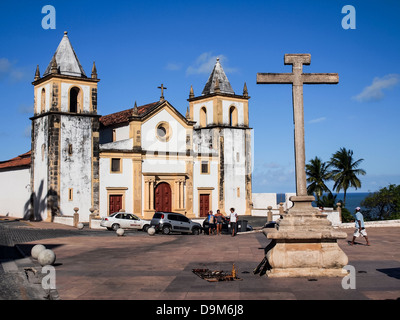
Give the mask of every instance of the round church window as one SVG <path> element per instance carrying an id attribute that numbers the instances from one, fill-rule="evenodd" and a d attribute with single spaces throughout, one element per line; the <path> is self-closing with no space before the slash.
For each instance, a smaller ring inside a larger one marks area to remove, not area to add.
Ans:
<path id="1" fill-rule="evenodd" d="M 170 127 L 169 126 L 167 122 L 160 122 L 156 127 L 156 135 L 158 139 L 165 142 L 169 140 L 171 133 Z"/>
<path id="2" fill-rule="evenodd" d="M 167 132 L 166 128 L 163 126 L 159 126 L 157 129 L 157 133 L 159 137 L 164 138 L 166 136 Z"/>

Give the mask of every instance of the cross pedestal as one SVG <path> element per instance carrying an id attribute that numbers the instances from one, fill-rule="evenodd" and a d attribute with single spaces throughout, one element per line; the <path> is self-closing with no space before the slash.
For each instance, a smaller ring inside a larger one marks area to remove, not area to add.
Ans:
<path id="1" fill-rule="evenodd" d="M 334 230 L 326 214 L 321 214 L 317 208 L 311 207 L 315 197 L 307 195 L 305 163 L 304 117 L 303 98 L 303 84 L 338 84 L 338 73 L 303 73 L 303 65 L 309 65 L 311 61 L 311 54 L 285 54 L 284 65 L 292 65 L 292 73 L 257 73 L 257 84 L 292 84 L 294 125 L 295 129 L 294 141 L 295 147 L 296 195 L 289 198 L 293 203 L 287 214 L 283 214 L 278 221 L 278 228 L 268 232 L 264 231 L 266 237 L 272 240 L 266 253 L 266 265 L 268 269 L 267 275 L 271 277 L 296 277 L 343 276 L 348 273 L 342 268 L 349 262 L 347 257 L 337 244 L 337 239 L 344 239 L 348 234 Z"/>

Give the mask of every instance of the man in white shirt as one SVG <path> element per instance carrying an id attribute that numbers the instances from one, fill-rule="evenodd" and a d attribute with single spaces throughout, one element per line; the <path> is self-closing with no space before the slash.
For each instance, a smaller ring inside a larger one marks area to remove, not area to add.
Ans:
<path id="1" fill-rule="evenodd" d="M 230 211 L 230 224 L 232 232 L 232 237 L 236 235 L 236 229 L 237 217 L 238 217 L 237 213 L 236 213 L 234 208 L 231 208 Z"/>

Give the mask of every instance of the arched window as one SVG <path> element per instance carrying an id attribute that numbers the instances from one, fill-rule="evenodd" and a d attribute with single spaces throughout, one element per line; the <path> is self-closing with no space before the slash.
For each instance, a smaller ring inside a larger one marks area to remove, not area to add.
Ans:
<path id="1" fill-rule="evenodd" d="M 46 96 L 44 87 L 41 91 L 41 112 L 44 112 L 45 111 L 46 101 Z"/>
<path id="2" fill-rule="evenodd" d="M 73 87 L 72 89 L 71 87 L 69 101 L 70 102 L 69 107 L 69 112 L 71 112 L 75 113 L 79 111 L 80 107 L 80 89 L 76 87 Z"/>
<path id="3" fill-rule="evenodd" d="M 205 107 L 202 107 L 200 111 L 200 126 L 202 127 L 206 127 L 207 125 L 207 112 Z"/>
<path id="4" fill-rule="evenodd" d="M 237 109 L 233 106 L 231 106 L 229 113 L 229 125 L 232 126 L 237 126 L 238 124 L 238 114 Z"/>

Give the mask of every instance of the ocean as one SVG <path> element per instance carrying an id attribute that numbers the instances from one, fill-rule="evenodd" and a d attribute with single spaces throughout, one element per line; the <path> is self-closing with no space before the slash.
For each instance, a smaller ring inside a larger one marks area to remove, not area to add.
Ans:
<path id="1" fill-rule="evenodd" d="M 366 192 L 367 193 L 361 192 L 347 192 L 346 197 L 346 207 L 350 212 L 354 211 L 356 207 L 361 207 L 361 203 L 367 196 L 371 194 L 372 193 Z M 333 195 L 337 195 L 336 198 L 336 202 L 340 201 L 338 200 L 343 200 L 344 197 L 344 193 L 333 193 Z"/>
<path id="2" fill-rule="evenodd" d="M 371 194 L 372 193 L 366 192 L 347 192 L 346 197 L 346 207 L 350 212 L 354 211 L 357 206 L 361 207 L 361 203 L 367 196 Z M 284 202 L 285 200 L 285 194 L 281 193 L 277 193 L 277 203 Z M 344 196 L 344 193 L 333 193 L 333 195 L 336 195 L 336 203 L 340 200 L 344 201 L 343 200 Z M 316 206 L 315 202 L 312 206 Z"/>

